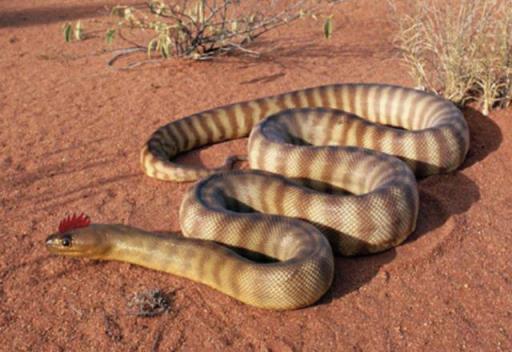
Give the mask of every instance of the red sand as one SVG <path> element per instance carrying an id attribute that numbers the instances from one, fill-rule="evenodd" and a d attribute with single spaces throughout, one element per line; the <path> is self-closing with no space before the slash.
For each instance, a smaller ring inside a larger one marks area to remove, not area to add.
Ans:
<path id="1" fill-rule="evenodd" d="M 113 72 L 104 66 L 111 54 L 101 54 L 103 32 L 85 41 L 65 45 L 61 31 L 63 23 L 85 17 L 85 31 L 103 28 L 105 7 L 119 1 L 49 1 L 21 0 L 0 2 L 0 341 L 0 350 L 53 351 L 223 350 L 292 351 L 329 350 L 380 351 L 441 350 L 504 351 L 512 349 L 511 238 L 512 109 L 496 112 L 488 118 L 473 110 L 464 112 L 471 129 L 471 149 L 462 169 L 452 174 L 436 176 L 420 181 L 421 205 L 418 230 L 400 247 L 375 256 L 336 259 L 336 278 L 333 287 L 316 306 L 291 312 L 271 312 L 248 307 L 200 284 L 127 264 L 77 260 L 49 255 L 43 246 L 47 234 L 55 231 L 60 219 L 68 212 L 85 211 L 97 222 L 118 222 L 149 229 L 178 231 L 178 207 L 188 184 L 161 183 L 144 176 L 138 164 L 139 149 L 154 129 L 174 118 L 219 105 L 310 86 L 338 82 L 382 82 L 412 85 L 391 42 L 392 32 L 384 1 L 359 0 L 346 2 L 335 12 L 335 30 L 332 40 L 323 40 L 319 22 L 304 21 L 265 35 L 256 46 L 265 53 L 259 60 L 245 57 L 221 58 L 214 62 L 200 63 L 171 60 L 125 72 Z M 134 316 L 127 305 L 134 293 L 157 288 L 175 292 L 170 313 L 153 319 Z M 237 141 L 199 151 L 184 159 L 209 165 L 219 165 L 228 153 L 244 154 L 246 141 Z"/>

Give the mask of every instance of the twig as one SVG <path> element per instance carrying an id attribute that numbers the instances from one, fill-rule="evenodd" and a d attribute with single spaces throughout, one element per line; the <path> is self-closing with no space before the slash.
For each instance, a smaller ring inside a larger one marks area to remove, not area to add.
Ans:
<path id="1" fill-rule="evenodd" d="M 117 71 L 128 70 L 141 65 L 151 63 L 155 63 L 161 61 L 156 59 L 151 59 L 134 62 L 129 64 L 124 67 L 120 68 L 116 68 L 112 65 L 120 58 L 132 54 L 135 52 L 146 52 L 146 48 L 138 46 L 136 47 L 128 48 L 116 50 L 118 52 L 107 62 L 107 66 L 111 69 Z"/>

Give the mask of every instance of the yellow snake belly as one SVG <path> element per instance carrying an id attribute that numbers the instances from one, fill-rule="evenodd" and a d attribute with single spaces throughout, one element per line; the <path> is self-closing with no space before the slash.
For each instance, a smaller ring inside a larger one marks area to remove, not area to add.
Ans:
<path id="1" fill-rule="evenodd" d="M 173 254 L 180 258 L 177 269 L 167 270 L 211 286 L 243 302 L 263 308 L 288 309 L 306 306 L 318 300 L 330 286 L 334 273 L 332 251 L 344 255 L 354 255 L 380 252 L 400 244 L 415 228 L 419 204 L 415 175 L 421 177 L 455 170 L 463 161 L 469 147 L 469 131 L 461 112 L 450 102 L 432 94 L 397 86 L 376 84 L 339 84 L 312 88 L 225 106 L 193 114 L 160 127 L 151 137 L 142 150 L 141 161 L 145 174 L 161 180 L 182 182 L 200 179 L 187 193 L 180 207 L 180 225 L 185 236 L 223 244 L 244 251 L 250 258 L 259 254 L 264 255 L 271 263 L 257 263 L 228 250 L 202 250 L 210 245 L 173 246 Z M 171 161 L 178 154 L 205 145 L 250 135 L 248 158 L 251 170 L 235 171 L 209 170 L 200 166 L 182 165 Z"/>

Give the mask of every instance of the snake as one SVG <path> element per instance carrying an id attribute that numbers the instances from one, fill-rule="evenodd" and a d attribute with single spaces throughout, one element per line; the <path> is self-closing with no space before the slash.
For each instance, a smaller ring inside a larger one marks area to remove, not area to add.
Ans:
<path id="1" fill-rule="evenodd" d="M 418 178 L 454 171 L 463 163 L 469 147 L 469 129 L 462 113 L 452 102 L 432 93 L 394 85 L 371 83 L 342 83 L 304 89 L 214 108 L 174 120 L 156 130 L 142 148 L 140 160 L 145 174 L 160 181 L 195 182 L 186 193 L 179 209 L 180 226 L 183 234 L 161 234 L 121 224 L 92 224 L 70 219 L 64 229 L 49 236 L 45 244 L 50 252 L 65 255 L 128 262 L 190 279 L 213 288 L 246 304 L 261 308 L 276 310 L 298 309 L 314 304 L 329 290 L 335 274 L 334 255 L 351 256 L 378 253 L 399 245 L 415 230 L 419 208 Z M 233 158 L 228 157 L 224 165 L 211 169 L 202 166 L 176 162 L 176 156 L 199 147 L 248 136 L 248 169 L 233 169 Z"/>

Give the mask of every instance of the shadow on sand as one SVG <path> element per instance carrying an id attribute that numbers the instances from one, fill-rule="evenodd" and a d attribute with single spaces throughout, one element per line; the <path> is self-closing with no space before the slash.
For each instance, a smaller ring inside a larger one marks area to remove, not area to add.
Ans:
<path id="1" fill-rule="evenodd" d="M 87 18 L 105 16 L 109 14 L 112 3 L 99 3 L 95 4 L 70 6 L 61 6 L 49 5 L 16 10 L 0 11 L 0 28 L 11 27 L 21 27 L 48 24 L 65 21 L 70 21 Z M 145 6 L 143 2 L 132 5 L 136 7 Z"/>

